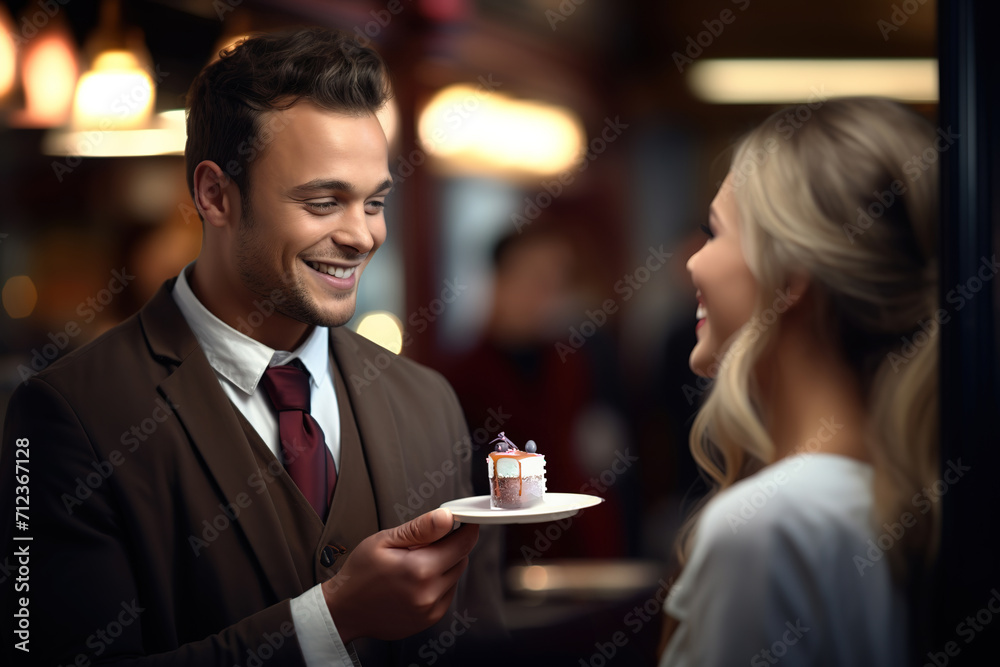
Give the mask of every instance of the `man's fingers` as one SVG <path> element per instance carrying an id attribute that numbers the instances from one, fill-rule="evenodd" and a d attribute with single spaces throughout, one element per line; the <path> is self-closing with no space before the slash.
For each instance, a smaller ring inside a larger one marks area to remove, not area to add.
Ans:
<path id="1" fill-rule="evenodd" d="M 427 569 L 423 571 L 431 571 L 442 574 L 449 571 L 469 555 L 478 538 L 478 526 L 472 525 L 465 526 L 432 545 L 424 547 L 411 553 L 410 557 L 419 559 Z"/>
<path id="2" fill-rule="evenodd" d="M 386 546 L 397 548 L 417 547 L 429 545 L 448 535 L 454 523 L 452 514 L 449 509 L 438 509 L 422 515 L 406 523 L 386 531 Z"/>

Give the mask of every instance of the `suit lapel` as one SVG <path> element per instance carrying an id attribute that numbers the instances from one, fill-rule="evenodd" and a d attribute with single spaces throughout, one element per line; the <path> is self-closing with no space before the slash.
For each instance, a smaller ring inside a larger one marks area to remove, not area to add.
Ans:
<path id="1" fill-rule="evenodd" d="M 301 591 L 294 564 L 283 541 L 274 537 L 282 534 L 279 517 L 268 495 L 255 493 L 248 481 L 261 474 L 232 406 L 219 385 L 219 381 L 172 297 L 173 280 L 167 282 L 139 314 L 153 355 L 178 364 L 157 388 L 170 404 L 221 491 L 225 503 L 235 504 L 240 493 L 252 497 L 251 505 L 242 511 L 238 520 L 278 599 L 297 596 Z"/>
<path id="2" fill-rule="evenodd" d="M 376 378 L 370 381 L 373 361 L 361 359 L 360 350 L 348 333 L 338 328 L 330 328 L 331 353 L 342 374 L 353 411 L 372 482 L 381 530 L 400 523 L 394 508 L 396 503 L 405 501 L 407 482 L 401 439 L 383 383 Z"/>

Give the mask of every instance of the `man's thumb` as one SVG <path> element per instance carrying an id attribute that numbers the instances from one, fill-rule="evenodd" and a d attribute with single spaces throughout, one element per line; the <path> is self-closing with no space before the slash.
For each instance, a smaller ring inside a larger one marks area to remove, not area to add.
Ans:
<path id="1" fill-rule="evenodd" d="M 440 508 L 430 512 L 426 513 L 406 523 L 386 531 L 388 533 L 386 542 L 386 546 L 400 548 L 426 546 L 448 535 L 453 527 L 454 520 L 450 510 Z"/>

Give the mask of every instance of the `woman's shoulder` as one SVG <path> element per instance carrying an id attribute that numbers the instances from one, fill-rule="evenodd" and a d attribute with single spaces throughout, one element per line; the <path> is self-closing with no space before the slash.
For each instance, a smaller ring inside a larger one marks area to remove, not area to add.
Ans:
<path id="1" fill-rule="evenodd" d="M 840 456 L 820 454 L 800 454 L 782 459 L 721 492 L 706 505 L 698 524 L 695 547 L 703 549 L 736 548 L 745 553 L 757 547 L 770 550 L 780 543 L 791 543 L 811 551 L 839 546 L 853 548 L 869 538 L 872 506 L 872 467 L 866 463 Z"/>

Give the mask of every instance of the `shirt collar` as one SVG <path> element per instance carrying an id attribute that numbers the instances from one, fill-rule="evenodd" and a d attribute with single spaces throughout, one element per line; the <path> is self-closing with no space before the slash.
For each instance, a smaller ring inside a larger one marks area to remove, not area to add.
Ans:
<path id="1" fill-rule="evenodd" d="M 329 380 L 329 336 L 327 327 L 314 326 L 309 336 L 296 350 L 288 351 L 275 350 L 226 324 L 208 310 L 193 293 L 186 275 L 194 263 L 192 262 L 180 272 L 174 286 L 173 297 L 192 330 L 213 369 L 248 395 L 253 395 L 264 372 L 271 366 L 286 364 L 298 358 L 309 372 L 313 389 L 321 388 Z"/>

